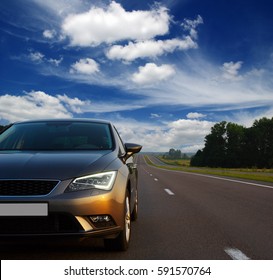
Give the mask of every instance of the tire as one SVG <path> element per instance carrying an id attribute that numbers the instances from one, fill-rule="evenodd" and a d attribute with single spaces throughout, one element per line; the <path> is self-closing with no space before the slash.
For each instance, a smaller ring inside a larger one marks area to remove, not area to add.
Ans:
<path id="1" fill-rule="evenodd" d="M 132 221 L 136 221 L 138 217 L 138 191 L 136 187 L 136 197 L 134 207 L 131 215 L 131 219 Z"/>
<path id="2" fill-rule="evenodd" d="M 128 249 L 130 241 L 131 233 L 131 219 L 130 206 L 130 202 L 128 190 L 127 189 L 124 204 L 124 222 L 123 229 L 118 236 L 114 239 L 104 239 L 104 245 L 106 249 L 108 249 L 118 251 L 125 251 Z"/>

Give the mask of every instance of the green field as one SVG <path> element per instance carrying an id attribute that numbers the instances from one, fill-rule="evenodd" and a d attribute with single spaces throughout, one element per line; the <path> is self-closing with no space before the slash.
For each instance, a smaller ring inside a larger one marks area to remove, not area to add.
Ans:
<path id="1" fill-rule="evenodd" d="M 273 169 L 255 169 L 257 168 L 249 169 L 222 168 L 194 167 L 190 167 L 190 160 L 186 159 L 176 160 L 166 160 L 159 156 L 158 158 L 163 162 L 167 163 L 169 166 L 159 165 L 154 164 L 150 159 L 148 155 L 144 155 L 147 164 L 160 168 L 171 170 L 190 172 L 203 174 L 214 175 L 236 178 L 252 180 L 256 181 L 271 182 L 273 183 Z"/>

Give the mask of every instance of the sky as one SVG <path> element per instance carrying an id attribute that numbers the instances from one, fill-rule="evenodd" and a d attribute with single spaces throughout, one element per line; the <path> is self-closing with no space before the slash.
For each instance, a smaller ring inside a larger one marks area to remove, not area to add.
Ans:
<path id="1" fill-rule="evenodd" d="M 4 125 L 21 120 L 48 118 L 90 118 L 110 120 L 114 123 L 125 142 L 131 142 L 143 145 L 143 151 L 165 152 L 172 148 L 179 149 L 185 153 L 193 153 L 204 147 L 204 138 L 215 123 L 222 121 L 233 122 L 249 127 L 255 120 L 264 117 L 273 118 L 273 4 L 271 0 L 167 0 L 160 1 L 140 0 L 93 1 L 89 0 L 1 0 L 0 5 L 0 124 Z"/>

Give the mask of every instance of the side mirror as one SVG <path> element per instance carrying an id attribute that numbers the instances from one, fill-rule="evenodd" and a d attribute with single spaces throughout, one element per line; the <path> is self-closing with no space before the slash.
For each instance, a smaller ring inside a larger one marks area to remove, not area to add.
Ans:
<path id="1" fill-rule="evenodd" d="M 142 148 L 142 146 L 137 144 L 129 143 L 125 143 L 125 147 L 126 153 L 124 157 L 124 161 L 125 161 L 134 154 L 140 152 L 140 151 Z"/>

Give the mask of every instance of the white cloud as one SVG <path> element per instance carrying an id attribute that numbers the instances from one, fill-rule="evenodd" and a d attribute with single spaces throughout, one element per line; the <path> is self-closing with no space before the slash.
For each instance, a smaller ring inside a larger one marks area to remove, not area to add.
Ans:
<path id="1" fill-rule="evenodd" d="M 65 95 L 57 95 L 57 99 L 64 104 L 65 107 L 68 108 L 69 111 L 77 113 L 83 113 L 83 108 L 84 108 L 91 105 L 91 102 L 89 101 L 85 101 L 81 100 L 78 98 L 77 97 L 73 98 L 73 99 L 64 94 Z"/>
<path id="2" fill-rule="evenodd" d="M 81 59 L 77 62 L 72 65 L 70 71 L 72 73 L 77 73 L 84 74 L 88 75 L 93 74 L 97 72 L 99 72 L 99 64 L 94 60 L 90 58 L 84 58 L 86 59 Z"/>
<path id="3" fill-rule="evenodd" d="M 142 87 L 135 87 L 130 91 L 139 94 L 146 98 L 144 103 L 148 106 L 167 105 L 181 106 L 193 108 L 197 107 L 216 111 L 235 110 L 250 108 L 256 108 L 264 106 L 273 106 L 272 77 L 272 73 L 266 69 L 259 71 L 260 75 L 252 71 L 244 73 L 241 79 L 237 80 L 231 80 L 223 79 L 221 71 L 219 74 L 219 66 L 211 63 L 199 57 L 189 57 L 189 59 L 184 59 L 182 64 L 175 64 L 175 73 L 170 82 L 166 82 L 158 84 L 154 84 L 152 88 Z M 145 73 L 146 79 L 149 79 L 149 73 Z M 145 76 L 143 72 L 144 80 Z"/>
<path id="4" fill-rule="evenodd" d="M 82 101 L 77 98 L 70 98 L 65 95 L 61 95 L 53 96 L 41 91 L 32 91 L 30 92 L 24 94 L 26 95 L 19 96 L 7 94 L 0 96 L 0 118 L 9 121 L 7 122 L 12 122 L 30 119 L 47 118 L 65 118 L 73 116 L 72 112 L 80 113 L 82 112 L 81 107 L 86 108 L 84 107 L 90 106 L 90 101 Z"/>
<path id="5" fill-rule="evenodd" d="M 204 144 L 204 137 L 208 134 L 209 134 L 211 128 L 214 124 L 213 122 L 197 120 L 179 119 L 168 124 L 167 138 L 170 146 L 175 146 L 181 147 L 185 146 L 189 149 L 190 146 L 194 146 L 198 145 L 199 146 Z"/>
<path id="6" fill-rule="evenodd" d="M 32 51 L 27 55 L 23 55 L 19 58 L 25 60 L 25 59 L 30 60 L 30 61 L 40 65 L 42 63 L 49 63 L 56 66 L 60 66 L 58 65 L 63 61 L 63 57 L 61 57 L 58 59 L 51 58 L 47 58 L 44 54 L 38 51 Z"/>
<path id="7" fill-rule="evenodd" d="M 92 102 L 89 100 L 82 100 L 77 97 L 73 98 L 70 97 L 65 94 L 51 95 L 41 91 L 32 91 L 20 96 L 10 94 L 0 95 L 0 121 L 1 119 L 12 122 L 31 119 L 50 118 L 69 118 L 73 117 L 77 114 L 92 113 L 105 113 L 139 109 L 144 106 L 134 104 L 131 102 L 118 103 L 110 102 Z"/>
<path id="8" fill-rule="evenodd" d="M 235 63 L 233 62 L 227 62 L 223 64 L 222 68 L 223 74 L 223 78 L 227 79 L 228 80 L 234 80 L 232 81 L 240 80 L 242 78 L 238 73 L 243 63 L 242 61 L 239 61 Z"/>
<path id="9" fill-rule="evenodd" d="M 185 153 L 196 153 L 198 150 L 202 150 L 204 148 L 204 144 L 198 144 L 194 145 L 189 145 L 182 148 L 182 152 Z"/>
<path id="10" fill-rule="evenodd" d="M 56 31 L 54 30 L 50 30 L 46 29 L 48 30 L 44 30 L 43 35 L 45 38 L 49 39 L 53 39 L 56 35 Z"/>
<path id="11" fill-rule="evenodd" d="M 175 74 L 175 69 L 170 65 L 164 64 L 160 66 L 155 65 L 157 64 L 152 63 L 148 63 L 144 66 L 140 66 L 137 73 L 132 74 L 132 81 L 137 84 L 142 86 L 155 84 L 155 83 L 169 79 L 169 78 Z"/>
<path id="12" fill-rule="evenodd" d="M 48 62 L 56 66 L 60 66 L 58 65 L 63 61 L 63 57 L 59 58 L 61 59 L 54 59 L 52 58 L 48 59 Z"/>
<path id="13" fill-rule="evenodd" d="M 191 112 L 187 114 L 187 118 L 192 119 L 197 119 L 206 117 L 206 115 L 199 113 L 195 112 Z"/>
<path id="14" fill-rule="evenodd" d="M 197 39 L 198 35 L 197 31 L 196 30 L 197 26 L 204 23 L 203 20 L 203 19 L 199 14 L 195 20 L 185 19 L 183 23 L 181 25 L 185 30 L 189 31 L 190 35 L 193 39 Z"/>
<path id="15" fill-rule="evenodd" d="M 29 55 L 30 60 L 34 62 L 39 63 L 43 61 L 44 56 L 45 55 L 41 53 L 37 51 L 38 52 L 31 52 Z"/>
<path id="16" fill-rule="evenodd" d="M 30 119 L 37 118 L 58 118 L 71 117 L 71 115 L 60 101 L 56 97 L 48 95 L 40 91 L 28 93 L 22 96 L 8 95 L 8 94 L 0 96 L 0 118 L 4 119 L 11 122 Z"/>
<path id="17" fill-rule="evenodd" d="M 165 53 L 171 53 L 177 50 L 186 50 L 194 48 L 197 48 L 197 44 L 188 36 L 183 39 L 171 39 L 163 41 L 164 40 L 156 40 L 158 41 L 152 40 L 144 41 L 133 43 L 135 42 L 129 42 L 129 44 L 125 46 L 117 45 L 112 46 L 106 53 L 106 55 L 109 59 L 116 60 L 132 61 L 138 58 L 155 58 L 164 54 Z"/>
<path id="18" fill-rule="evenodd" d="M 142 122 L 131 119 L 127 119 L 120 117 L 112 117 L 111 119 L 115 124 L 126 142 L 134 142 L 144 145 L 144 151 L 167 151 L 172 147 L 181 149 L 185 152 L 195 152 L 197 148 L 202 148 L 204 143 L 204 136 L 208 134 L 211 127 L 214 123 L 200 120 L 189 120 L 181 119 L 174 121 L 161 123 L 156 125 L 148 122 Z M 0 119 L 11 122 L 30 119 L 49 118 L 68 118 L 73 117 L 77 114 L 87 112 L 112 112 L 115 110 L 131 109 L 129 107 L 125 108 L 120 104 L 100 103 L 94 104 L 89 101 L 76 98 L 71 98 L 64 94 L 54 96 L 41 91 L 33 91 L 21 96 L 17 96 L 8 94 L 0 96 Z M 155 114 L 157 118 L 160 115 Z"/>
<path id="19" fill-rule="evenodd" d="M 88 7 L 90 7 L 90 4 L 85 0 L 57 0 L 59 1 L 53 0 L 31 0 L 43 9 L 51 14 L 50 18 L 54 21 L 57 19 L 53 17 L 54 14 L 57 18 L 66 16 L 69 14 L 83 11 L 84 10 Z"/>
<path id="20" fill-rule="evenodd" d="M 162 118 L 161 117 L 160 115 L 155 113 L 151 113 L 150 116 L 150 118 L 154 119 L 158 118 Z"/>
<path id="21" fill-rule="evenodd" d="M 89 113 L 105 113 L 116 112 L 125 111 L 136 110 L 144 107 L 143 105 L 135 104 L 131 101 L 128 102 L 124 101 L 119 103 L 108 101 L 110 102 L 105 101 L 107 102 L 92 102 L 92 106 L 91 106 L 87 104 L 85 106 L 81 107 L 82 112 Z"/>
<path id="22" fill-rule="evenodd" d="M 213 64 L 197 55 L 193 56 L 182 56 L 181 62 L 173 65 L 163 64 L 147 63 L 135 70 L 135 65 L 130 65 L 119 63 L 107 64 L 108 67 L 104 67 L 98 75 L 74 74 L 54 68 L 54 74 L 60 78 L 72 80 L 79 83 L 104 86 L 112 86 L 117 88 L 128 94 L 128 99 L 138 95 L 138 97 L 134 103 L 134 106 L 148 107 L 161 105 L 172 106 L 179 106 L 191 108 L 193 113 L 196 107 L 205 107 L 202 111 L 207 110 L 221 111 L 228 110 L 237 110 L 249 108 L 256 108 L 264 106 L 273 106 L 272 81 L 272 72 L 264 68 L 258 69 L 253 68 L 249 71 L 244 73 L 239 80 L 223 79 L 222 73 L 219 69 L 223 66 L 217 64 Z M 52 68 L 50 68 L 47 75 L 52 75 Z M 109 105 L 107 111 L 113 111 Z"/>
<path id="23" fill-rule="evenodd" d="M 146 122 L 141 122 L 131 119 L 127 119 L 120 117 L 112 118 L 117 128 L 125 142 L 134 142 L 143 145 L 143 151 L 167 152 L 171 148 L 180 149 L 184 152 L 194 152 L 204 147 L 204 137 L 209 133 L 211 128 L 215 123 L 206 121 L 181 119 L 156 125 Z"/>
<path id="24" fill-rule="evenodd" d="M 256 119 L 257 120 L 258 120 L 264 117 L 271 119 L 273 116 L 273 106 L 270 106 L 265 108 L 261 108 L 254 110 L 250 111 L 246 110 L 239 110 L 231 113 L 231 114 L 224 116 L 224 118 L 226 121 L 236 123 L 242 125 L 246 127 L 251 127 Z"/>
<path id="25" fill-rule="evenodd" d="M 70 38 L 71 45 L 84 47 L 100 45 L 102 43 L 111 43 L 123 40 L 147 40 L 159 35 L 163 35 L 168 32 L 169 28 L 170 17 L 166 8 L 161 6 L 158 6 L 148 11 L 127 11 L 118 3 L 112 1 L 107 7 L 103 8 L 94 5 L 88 12 L 73 14 L 66 17 L 62 25 L 62 30 L 64 34 Z"/>

